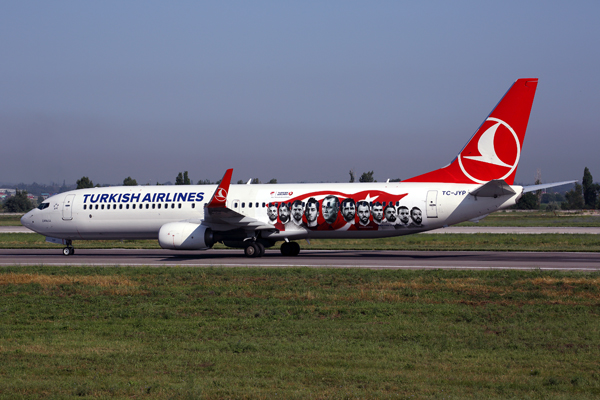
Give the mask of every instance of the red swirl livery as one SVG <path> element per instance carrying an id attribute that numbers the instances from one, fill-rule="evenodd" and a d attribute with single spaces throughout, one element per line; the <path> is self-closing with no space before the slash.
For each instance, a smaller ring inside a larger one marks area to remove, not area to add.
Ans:
<path id="1" fill-rule="evenodd" d="M 469 220 L 479 220 L 491 212 L 513 206 L 524 193 L 573 181 L 523 187 L 514 184 L 538 79 L 520 79 L 515 82 L 451 163 L 445 167 L 399 182 L 292 184 L 231 184 L 233 169 L 227 169 L 219 185 L 186 186 L 185 191 L 179 186 L 139 186 L 91 188 L 72 191 L 50 197 L 39 206 L 22 217 L 22 224 L 32 230 L 46 236 L 48 242 L 65 245 L 62 254 L 73 255 L 75 241 L 107 239 L 157 239 L 162 248 L 176 250 L 208 250 L 216 243 L 243 250 L 247 257 L 258 257 L 277 244 L 283 256 L 297 256 L 301 253 L 298 240 L 316 238 L 341 238 L 364 239 L 406 235 L 436 229 Z"/>

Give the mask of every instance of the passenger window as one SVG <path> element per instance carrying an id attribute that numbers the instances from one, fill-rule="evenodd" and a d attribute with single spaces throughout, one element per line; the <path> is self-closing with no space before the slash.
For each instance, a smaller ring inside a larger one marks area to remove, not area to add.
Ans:
<path id="1" fill-rule="evenodd" d="M 245 208 L 245 202 L 242 202 L 241 205 L 242 208 Z"/>
<path id="2" fill-rule="evenodd" d="M 132 206 L 132 209 L 135 209 L 136 207 L 136 206 L 134 203 Z"/>
<path id="3" fill-rule="evenodd" d="M 161 208 L 161 204 L 159 202 L 158 207 L 159 210 Z"/>
<path id="4" fill-rule="evenodd" d="M 104 205 L 101 205 L 101 209 L 104 209 Z"/>
<path id="5" fill-rule="evenodd" d="M 149 204 L 146 204 L 146 209 L 149 209 Z"/>
<path id="6" fill-rule="evenodd" d="M 121 203 L 119 206 L 119 209 L 122 209 L 123 207 L 123 206 Z"/>
<path id="7" fill-rule="evenodd" d="M 265 202 L 263 202 L 262 205 L 263 209 L 265 206 Z"/>
<path id="8" fill-rule="evenodd" d="M 181 206 L 182 206 L 180 202 L 178 205 L 179 210 L 180 208 L 181 210 Z"/>
<path id="9" fill-rule="evenodd" d="M 156 205 L 154 204 L 152 204 L 152 209 L 155 209 Z"/>
<path id="10" fill-rule="evenodd" d="M 129 209 L 129 204 L 126 204 L 126 209 Z"/>
<path id="11" fill-rule="evenodd" d="M 85 211 L 87 207 L 87 205 L 84 205 L 83 208 Z M 41 205 L 39 206 L 41 207 Z M 39 208 L 41 209 L 43 208 Z"/>
<path id="12" fill-rule="evenodd" d="M 238 202 L 234 203 L 234 208 L 237 208 L 238 207 L 238 203 L 236 203 Z"/>
<path id="13" fill-rule="evenodd" d="M 256 207 L 258 208 L 259 207 L 259 203 L 257 201 L 256 203 Z"/>
<path id="14" fill-rule="evenodd" d="M 249 203 L 249 208 L 252 208 L 252 203 Z"/>
<path id="15" fill-rule="evenodd" d="M 116 209 L 116 206 L 118 205 L 114 204 L 113 207 L 113 209 Z"/>
<path id="16" fill-rule="evenodd" d="M 97 210 L 99 206 L 96 204 L 95 207 L 96 211 Z"/>
<path id="17" fill-rule="evenodd" d="M 195 203 L 192 203 L 192 208 L 195 208 Z"/>
<path id="18" fill-rule="evenodd" d="M 172 210 L 173 209 L 175 208 L 175 204 L 173 202 L 171 205 Z"/>

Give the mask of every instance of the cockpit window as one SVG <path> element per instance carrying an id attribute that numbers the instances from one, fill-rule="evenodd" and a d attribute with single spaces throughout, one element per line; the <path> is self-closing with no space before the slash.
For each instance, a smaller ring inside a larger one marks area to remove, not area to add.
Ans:
<path id="1" fill-rule="evenodd" d="M 47 201 L 46 203 L 42 203 L 37 207 L 40 211 L 41 210 L 45 209 L 49 207 L 49 203 Z"/>

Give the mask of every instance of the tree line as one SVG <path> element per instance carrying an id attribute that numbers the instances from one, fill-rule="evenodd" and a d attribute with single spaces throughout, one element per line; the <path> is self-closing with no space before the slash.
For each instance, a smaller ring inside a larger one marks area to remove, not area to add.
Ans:
<path id="1" fill-rule="evenodd" d="M 563 195 L 559 193 L 540 193 L 542 191 L 525 193 L 514 207 L 517 209 L 528 209 L 532 210 L 539 209 L 542 204 L 546 204 L 545 211 L 552 211 L 560 209 L 565 210 L 600 209 L 600 200 L 599 196 L 600 190 L 600 184 L 594 183 L 592 175 L 588 167 L 585 167 L 581 184 L 575 183 L 575 187 Z M 542 182 L 536 182 L 537 185 Z"/>
<path id="2" fill-rule="evenodd" d="M 556 193 L 541 193 L 541 191 L 525 193 L 513 208 L 535 210 L 546 204 L 546 211 L 560 210 L 600 209 L 600 184 L 594 183 L 591 172 L 585 167 L 581 184 L 575 183 L 574 188 L 564 194 Z M 15 195 L 8 198 L 0 204 L 0 212 L 27 212 L 36 206 L 35 202 L 28 198 L 28 190 L 20 190 L 19 186 L 27 186 L 23 184 L 18 184 Z M 73 187 L 53 185 L 52 186 L 40 185 L 34 183 L 31 188 L 36 190 L 44 189 L 51 193 L 62 192 L 73 189 Z M 101 187 L 100 183 L 95 185 L 87 175 L 76 181 L 76 189 Z M 175 185 L 189 185 L 193 184 L 187 171 L 177 173 L 175 180 Z M 374 177 L 374 171 L 362 172 L 359 178 L 359 182 L 378 182 Z M 129 176 L 123 180 L 123 186 L 137 186 L 138 184 L 136 180 Z M 212 183 L 209 179 L 200 179 L 196 184 L 200 185 L 219 184 L 221 180 Z M 352 168 L 349 172 L 350 177 L 349 182 L 355 182 L 355 174 Z M 257 178 L 252 178 L 250 184 L 258 184 L 263 183 Z M 277 184 L 277 179 L 273 178 L 265 183 L 272 184 Z M 402 179 L 390 179 L 390 182 L 400 182 Z M 37 199 L 37 203 L 41 203 L 43 199 L 40 195 Z M 236 184 L 245 184 L 243 180 L 238 180 Z"/>

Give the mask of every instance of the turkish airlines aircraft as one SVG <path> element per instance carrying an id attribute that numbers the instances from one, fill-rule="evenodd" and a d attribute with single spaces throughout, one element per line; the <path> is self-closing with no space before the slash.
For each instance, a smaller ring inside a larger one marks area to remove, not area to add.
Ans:
<path id="1" fill-rule="evenodd" d="M 525 187 L 513 185 L 538 79 L 519 79 L 513 85 L 453 161 L 445 167 L 399 182 L 372 183 L 231 185 L 232 169 L 227 170 L 219 186 L 134 186 L 81 189 L 52 196 L 20 219 L 24 226 L 47 237 L 46 241 L 65 245 L 63 255 L 74 255 L 73 240 L 125 239 L 158 239 L 161 248 L 179 250 L 207 250 L 218 242 L 230 247 L 243 248 L 246 255 L 252 257 L 263 255 L 265 249 L 283 240 L 280 250 L 283 255 L 294 256 L 300 253 L 299 239 L 324 238 L 377 238 L 412 234 L 443 227 L 469 220 L 478 220 L 490 213 L 514 205 L 524 192 L 560 185 L 568 182 Z"/>

